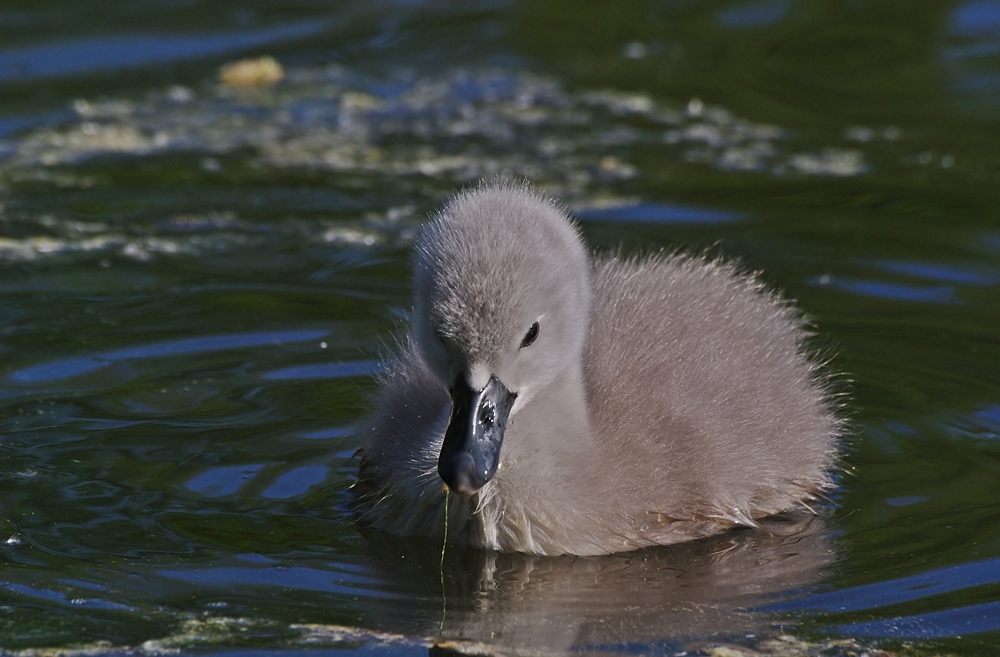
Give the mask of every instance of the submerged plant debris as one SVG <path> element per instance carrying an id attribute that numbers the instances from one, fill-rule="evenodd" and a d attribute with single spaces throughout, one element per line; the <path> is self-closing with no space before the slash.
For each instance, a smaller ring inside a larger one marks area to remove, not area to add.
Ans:
<path id="1" fill-rule="evenodd" d="M 237 88 L 265 87 L 278 83 L 284 76 L 283 68 L 273 57 L 265 56 L 261 58 L 241 60 L 230 63 L 222 67 L 219 72 L 219 80 L 222 85 Z"/>
<path id="2" fill-rule="evenodd" d="M 355 648 L 362 645 L 396 650 L 408 654 L 420 654 L 425 650 L 433 657 L 551 657 L 564 653 L 538 648 L 514 648 L 477 641 L 440 639 L 384 632 L 355 627 L 319 624 L 293 624 L 284 630 L 284 640 L 266 643 L 268 648 L 293 649 Z M 96 657 L 103 654 L 112 657 L 174 655 L 195 649 L 215 649 L 238 646 L 260 648 L 251 638 L 276 632 L 275 624 L 240 618 L 218 617 L 186 620 L 177 633 L 160 639 L 149 640 L 138 646 L 114 646 L 106 642 L 56 648 L 36 648 L 2 651 L 12 657 Z M 676 650 L 667 649 L 663 654 L 675 657 L 905 657 L 930 654 L 925 650 L 913 651 L 909 648 L 885 650 L 849 638 L 809 641 L 787 633 L 763 637 L 750 637 L 742 642 L 695 641 Z M 570 653 L 609 655 L 633 654 L 625 645 L 619 648 L 603 646 L 598 649 L 585 646 Z M 946 653 L 932 653 L 944 657 Z"/>
<path id="3" fill-rule="evenodd" d="M 222 80 L 197 89 L 178 85 L 150 93 L 144 98 L 77 99 L 65 119 L 0 140 L 0 190 L 25 185 L 87 190 L 107 184 L 82 166 L 95 158 L 138 158 L 148 162 L 173 153 L 200 158 L 201 175 L 223 175 L 230 166 L 259 175 L 306 170 L 379 179 L 437 180 L 446 188 L 493 176 L 522 177 L 579 208 L 627 204 L 617 184 L 644 175 L 633 161 L 639 148 L 655 148 L 678 162 L 774 176 L 858 176 L 869 169 L 865 154 L 855 148 L 800 149 L 791 132 L 779 126 L 755 123 L 696 99 L 673 105 L 643 94 L 610 90 L 567 91 L 553 78 L 522 71 L 457 69 L 431 77 L 404 70 L 378 76 L 340 66 L 284 70 L 271 58 L 238 61 L 222 68 Z M 230 210 L 170 215 L 153 230 L 138 231 L 132 224 L 116 227 L 53 216 L 18 213 L 0 204 L 0 223 L 8 226 L 0 240 L 0 259 L 27 260 L 63 253 L 112 253 L 136 260 L 233 248 L 264 239 Z M 412 205 L 364 215 L 360 221 L 299 224 L 272 229 L 298 231 L 309 241 L 361 247 L 408 241 L 420 215 Z"/>
<path id="4" fill-rule="evenodd" d="M 223 83 L 201 89 L 175 86 L 140 99 L 79 99 L 72 106 L 72 117 L 58 126 L 43 127 L 0 143 L 0 174 L 7 180 L 18 170 L 73 164 L 97 155 L 122 154 L 137 156 L 187 150 L 221 154 L 248 147 L 254 151 L 253 163 L 265 167 L 301 167 L 392 175 L 442 176 L 455 181 L 468 181 L 504 172 L 560 184 L 578 190 L 600 179 L 628 179 L 641 174 L 628 158 L 631 146 L 661 146 L 682 161 L 700 162 L 722 169 L 775 174 L 856 176 L 869 168 L 861 150 L 829 147 L 799 151 L 791 132 L 779 126 L 755 123 L 697 99 L 674 105 L 637 93 L 610 90 L 567 92 L 556 80 L 524 71 L 458 69 L 431 77 L 403 71 L 380 77 L 339 66 L 285 70 L 253 61 L 224 66 Z"/>

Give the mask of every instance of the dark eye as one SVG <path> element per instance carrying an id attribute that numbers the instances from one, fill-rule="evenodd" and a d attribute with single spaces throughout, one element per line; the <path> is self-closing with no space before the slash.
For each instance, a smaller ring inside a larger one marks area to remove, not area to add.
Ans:
<path id="1" fill-rule="evenodd" d="M 534 322 L 531 326 L 528 331 L 525 335 L 521 342 L 520 347 L 522 348 L 526 347 L 530 345 L 537 339 L 539 331 L 539 326 L 538 322 Z"/>

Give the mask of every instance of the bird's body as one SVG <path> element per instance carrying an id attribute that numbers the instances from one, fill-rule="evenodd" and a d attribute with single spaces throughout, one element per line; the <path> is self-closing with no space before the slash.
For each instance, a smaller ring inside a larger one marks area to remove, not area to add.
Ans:
<path id="1" fill-rule="evenodd" d="M 449 501 L 450 540 L 490 549 L 545 554 L 603 554 L 694 539 L 806 504 L 829 485 L 840 424 L 814 362 L 804 353 L 802 322 L 794 309 L 751 278 L 720 262 L 675 254 L 638 259 L 588 258 L 571 223 L 557 207 L 520 186 L 491 185 L 460 195 L 423 231 L 417 245 L 417 303 L 414 326 L 389 366 L 372 412 L 361 425 L 362 465 L 356 489 L 356 506 L 362 523 L 400 535 L 442 536 L 444 521 L 444 477 L 454 492 Z M 469 400 L 458 393 L 474 395 L 471 418 L 458 412 Z"/>

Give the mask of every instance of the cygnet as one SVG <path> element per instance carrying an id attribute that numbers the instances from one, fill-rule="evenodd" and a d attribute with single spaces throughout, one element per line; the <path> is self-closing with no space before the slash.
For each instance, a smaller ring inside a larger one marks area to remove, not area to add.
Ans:
<path id="1" fill-rule="evenodd" d="M 496 182 L 458 193 L 420 232 L 414 248 L 415 302 L 412 324 L 382 376 L 372 411 L 357 428 L 361 440 L 359 477 L 353 488 L 356 516 L 366 526 L 398 535 L 443 538 L 447 521 L 447 542 L 506 552 L 597 555 L 696 539 L 791 509 L 805 509 L 830 486 L 843 423 L 820 365 L 804 346 L 808 333 L 797 310 L 750 275 L 716 259 L 674 253 L 630 258 L 589 255 L 575 225 L 557 204 L 522 185 Z"/>

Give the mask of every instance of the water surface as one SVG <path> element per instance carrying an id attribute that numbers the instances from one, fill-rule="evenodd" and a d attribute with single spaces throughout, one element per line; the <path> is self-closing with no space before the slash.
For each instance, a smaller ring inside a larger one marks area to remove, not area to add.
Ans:
<path id="1" fill-rule="evenodd" d="M 0 518 L 0 648 L 94 645 L 211 651 L 329 649 L 423 654 L 435 638 L 480 640 L 502 649 L 672 655 L 706 641 L 739 642 L 765 650 L 779 633 L 823 643 L 850 637 L 874 646 L 985 655 L 1000 649 L 1000 340 L 1000 226 L 997 221 L 1000 88 L 1000 2 L 735 2 L 607 4 L 488 2 L 240 3 L 49 2 L 12 3 L 0 11 Z M 439 542 L 400 541 L 359 531 L 346 507 L 357 445 L 350 426 L 363 415 L 381 360 L 410 311 L 408 254 L 416 226 L 455 189 L 490 176 L 524 177 L 569 205 L 594 249 L 642 253 L 680 249 L 736 259 L 796 300 L 811 320 L 852 424 L 839 490 L 819 519 L 782 518 L 758 532 L 744 531 L 686 545 L 594 559 L 549 559 L 448 550 L 442 563 Z M 217 67 L 236 58 L 266 54 L 281 61 L 286 76 L 272 87 L 236 90 L 218 84 Z"/>

